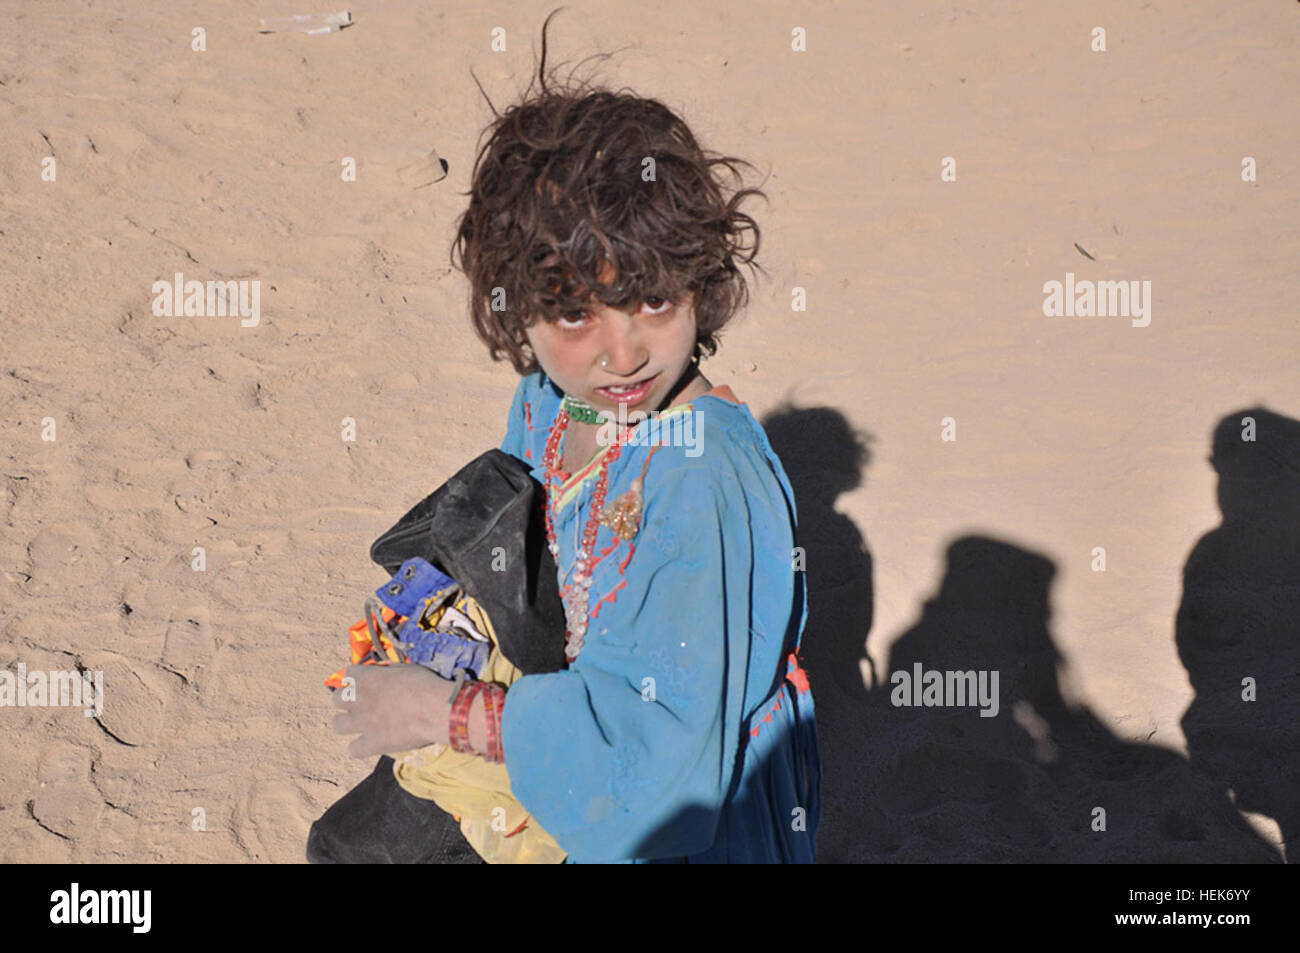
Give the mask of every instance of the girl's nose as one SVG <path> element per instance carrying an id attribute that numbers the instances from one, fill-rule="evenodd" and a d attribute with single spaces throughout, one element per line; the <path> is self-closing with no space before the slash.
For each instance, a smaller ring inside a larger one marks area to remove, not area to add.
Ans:
<path id="1" fill-rule="evenodd" d="M 608 350 L 602 353 L 598 365 L 605 371 L 615 376 L 629 378 L 646 365 L 649 359 L 649 352 L 643 347 L 634 353 L 626 349 L 620 350 Z M 633 353 L 637 354 L 635 357 L 625 356 Z"/>
<path id="2" fill-rule="evenodd" d="M 612 374 L 616 377 L 630 377 L 646 365 L 646 361 L 650 361 L 650 351 L 643 351 L 643 356 L 633 364 L 629 364 L 629 371 L 619 371 L 620 364 L 613 360 L 607 355 L 601 355 L 599 362 L 602 370 Z"/>
<path id="3" fill-rule="evenodd" d="M 648 363 L 650 357 L 649 350 L 642 344 L 633 319 L 612 309 L 607 309 L 604 323 L 606 331 L 597 363 L 602 370 L 617 377 L 632 377 Z"/>

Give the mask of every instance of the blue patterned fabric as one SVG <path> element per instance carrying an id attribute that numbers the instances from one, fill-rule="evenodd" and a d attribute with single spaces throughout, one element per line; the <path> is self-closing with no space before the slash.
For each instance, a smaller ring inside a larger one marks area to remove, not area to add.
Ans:
<path id="1" fill-rule="evenodd" d="M 447 680 L 454 679 L 458 670 L 467 670 L 477 678 L 487 665 L 489 658 L 489 644 L 455 632 L 443 632 L 425 628 L 420 624 L 430 604 L 436 607 L 448 602 L 454 604 L 460 593 L 458 583 L 421 557 L 414 557 L 405 561 L 391 579 L 376 590 L 376 596 L 387 607 L 405 618 L 395 633 L 398 640 L 410 647 L 401 652 L 411 663 L 426 666 Z"/>
<path id="2" fill-rule="evenodd" d="M 627 445 L 610 468 L 606 505 L 627 491 L 654 448 L 646 473 L 641 528 L 630 544 L 599 526 L 589 603 L 591 616 L 582 653 L 566 671 L 522 677 L 509 688 L 503 721 L 504 749 L 513 793 L 569 854 L 569 862 L 813 862 L 820 811 L 820 767 L 811 694 L 800 670 L 786 680 L 807 616 L 804 575 L 791 567 L 796 504 L 787 478 L 764 433 L 747 408 L 711 394 L 694 399 L 697 447 Z M 545 484 L 542 454 L 563 393 L 540 371 L 521 379 L 501 449 L 530 465 L 535 478 Z M 596 483 L 592 477 L 555 518 L 560 586 L 567 584 Z"/>
<path id="3" fill-rule="evenodd" d="M 376 589 L 376 596 L 389 608 L 398 614 L 409 618 L 419 616 L 429 599 L 457 586 L 457 582 L 421 557 L 413 557 L 404 562 L 390 580 Z"/>

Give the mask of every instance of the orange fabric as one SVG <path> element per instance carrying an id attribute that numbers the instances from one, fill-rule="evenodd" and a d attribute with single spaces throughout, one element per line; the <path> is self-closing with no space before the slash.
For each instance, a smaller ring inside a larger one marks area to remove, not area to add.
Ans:
<path id="1" fill-rule="evenodd" d="M 350 664 L 356 664 L 366 658 L 365 664 L 380 664 L 372 658 L 367 659 L 372 646 L 368 631 L 367 622 L 363 619 L 352 625 L 349 629 Z M 326 687 L 335 689 L 342 688 L 347 666 L 328 677 L 325 682 Z M 384 606 L 382 612 L 384 622 L 391 623 L 395 627 L 404 620 L 392 610 Z M 396 662 L 398 658 L 396 651 L 386 637 L 381 632 L 380 637 L 381 644 L 391 661 Z"/>

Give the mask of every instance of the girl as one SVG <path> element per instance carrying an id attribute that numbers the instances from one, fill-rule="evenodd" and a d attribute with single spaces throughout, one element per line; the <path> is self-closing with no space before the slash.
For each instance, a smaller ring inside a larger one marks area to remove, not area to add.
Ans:
<path id="1" fill-rule="evenodd" d="M 501 449 L 531 466 L 533 476 L 547 488 L 547 537 L 557 564 L 566 617 L 566 668 L 482 691 L 468 706 L 468 747 L 505 762 L 512 794 L 574 862 L 812 862 L 820 813 L 820 768 L 811 691 L 796 654 L 807 615 L 803 574 L 795 559 L 795 503 L 788 479 L 759 424 L 728 386 L 714 386 L 699 369 L 700 354 L 717 352 L 716 334 L 744 304 L 748 294 L 736 260 L 753 265 L 758 226 L 736 206 L 752 189 L 725 198 L 712 169 L 738 160 L 706 157 L 684 122 L 658 101 L 592 88 L 547 88 L 543 30 L 541 92 L 498 116 L 476 161 L 469 207 L 460 220 L 453 254 L 470 280 L 472 323 L 495 361 L 505 354 L 520 375 Z M 335 727 L 364 734 L 350 749 L 355 757 L 450 741 L 467 708 L 453 715 L 452 687 L 417 666 L 353 667 L 358 699 Z M 753 251 L 742 256 L 744 231 L 754 231 Z"/>

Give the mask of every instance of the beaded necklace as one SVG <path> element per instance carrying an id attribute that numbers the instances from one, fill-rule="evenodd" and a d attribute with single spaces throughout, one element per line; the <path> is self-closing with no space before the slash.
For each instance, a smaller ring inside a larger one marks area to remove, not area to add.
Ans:
<path id="1" fill-rule="evenodd" d="M 567 415 L 583 423 L 592 424 L 602 423 L 605 419 L 598 410 L 588 403 L 571 395 L 565 395 L 562 405 Z"/>
<path id="2" fill-rule="evenodd" d="M 588 592 L 592 581 L 590 567 L 599 525 L 605 525 L 622 538 L 631 540 L 639 527 L 642 488 L 645 468 L 634 482 L 631 489 L 608 508 L 604 506 L 610 465 L 619 458 L 626 437 L 635 428 L 635 424 L 626 427 L 606 452 L 600 464 L 589 516 L 582 535 L 570 582 L 561 589 L 566 618 L 566 658 L 572 664 L 583 648 L 588 622 Z M 549 551 L 557 560 L 559 550 L 554 528 L 553 514 L 557 507 L 560 490 L 553 487 L 554 477 L 561 472 L 558 467 L 560 445 L 571 414 L 567 397 L 548 437 L 543 456 L 547 495 L 545 522 Z"/>

